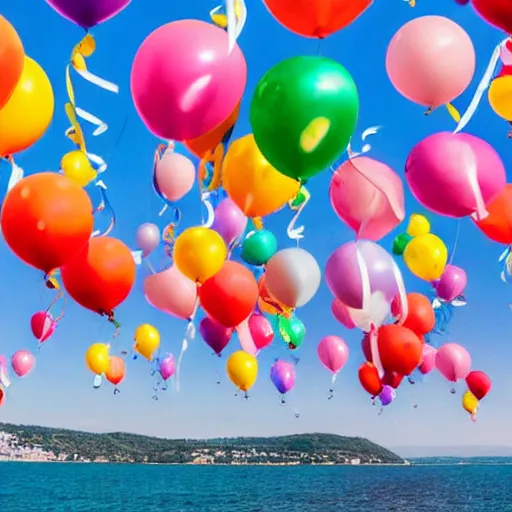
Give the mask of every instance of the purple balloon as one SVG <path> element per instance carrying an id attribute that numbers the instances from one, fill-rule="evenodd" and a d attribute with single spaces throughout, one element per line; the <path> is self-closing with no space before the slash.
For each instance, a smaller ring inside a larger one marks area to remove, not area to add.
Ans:
<path id="1" fill-rule="evenodd" d="M 159 363 L 159 371 L 164 381 L 168 380 L 168 379 L 174 375 L 176 367 L 175 366 L 175 360 L 173 355 L 169 354 L 163 359 Z"/>
<path id="2" fill-rule="evenodd" d="M 388 405 L 393 402 L 396 397 L 396 393 L 394 389 L 390 386 L 388 385 L 384 385 L 380 394 L 379 395 L 379 399 L 383 407 Z"/>
<path id="3" fill-rule="evenodd" d="M 119 13 L 130 4 L 131 0 L 46 0 L 49 5 L 61 15 L 65 18 L 86 29 L 88 29 L 106 21 Z"/>
<path id="4" fill-rule="evenodd" d="M 229 197 L 220 202 L 215 211 L 214 223 L 211 227 L 221 235 L 228 246 L 230 245 L 243 234 L 247 224 L 247 219 L 242 211 Z"/>
<path id="5" fill-rule="evenodd" d="M 452 265 L 447 265 L 441 277 L 434 286 L 438 297 L 449 302 L 452 301 L 463 293 L 467 283 L 467 274 L 462 268 Z"/>
<path id="6" fill-rule="evenodd" d="M 371 293 L 380 292 L 384 294 L 385 299 L 389 302 L 395 298 L 399 292 L 398 286 L 395 276 L 395 271 L 400 272 L 391 255 L 384 249 L 374 242 L 366 240 L 346 243 L 331 254 L 327 263 L 325 275 L 327 283 L 331 291 L 342 303 L 351 308 L 362 309 L 363 305 L 363 286 L 360 266 L 357 255 L 358 250 L 366 265 L 370 284 Z"/>
<path id="7" fill-rule="evenodd" d="M 138 248 L 143 251 L 143 255 L 147 256 L 153 252 L 160 244 L 161 236 L 160 229 L 155 224 L 149 223 L 145 223 L 140 225 L 136 232 L 136 243 Z"/>
<path id="8" fill-rule="evenodd" d="M 220 355 L 221 353 L 228 344 L 234 332 L 234 328 L 226 328 L 209 317 L 205 317 L 200 321 L 199 330 L 200 328 L 200 333 L 205 342 L 212 348 L 217 355 Z"/>
<path id="9" fill-rule="evenodd" d="M 272 366 L 270 372 L 270 376 L 271 380 L 277 389 L 281 394 L 285 394 L 293 388 L 295 384 L 295 370 L 294 365 L 286 361 L 281 360 L 277 360 Z"/>

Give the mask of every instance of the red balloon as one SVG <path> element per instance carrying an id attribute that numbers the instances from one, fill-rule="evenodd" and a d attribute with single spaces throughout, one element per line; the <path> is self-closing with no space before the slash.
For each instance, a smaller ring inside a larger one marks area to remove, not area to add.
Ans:
<path id="1" fill-rule="evenodd" d="M 217 274 L 207 280 L 199 287 L 198 292 L 201 306 L 210 317 L 225 327 L 236 327 L 251 314 L 255 308 L 258 300 L 259 294 L 258 284 L 253 274 L 245 267 L 239 263 L 228 260 Z"/>
<path id="2" fill-rule="evenodd" d="M 466 378 L 466 383 L 470 392 L 479 400 L 483 399 L 489 392 L 491 390 L 492 384 L 490 377 L 485 373 L 481 371 L 471 371 Z"/>
<path id="3" fill-rule="evenodd" d="M 362 364 L 359 368 L 358 374 L 360 382 L 362 386 L 370 395 L 375 396 L 379 395 L 382 390 L 383 386 L 377 370 L 375 366 L 371 363 L 367 362 Z"/>
<path id="4" fill-rule="evenodd" d="M 392 324 L 380 327 L 378 333 L 378 340 L 379 352 L 382 366 L 386 372 L 393 371 L 401 375 L 409 375 L 420 365 L 422 358 L 422 342 L 418 336 L 411 330 L 402 326 Z"/>
<path id="5" fill-rule="evenodd" d="M 490 24 L 510 34 L 512 33 L 512 2 L 509 0 L 472 0 L 473 7 L 482 18 Z"/>
<path id="6" fill-rule="evenodd" d="M 362 351 L 367 362 L 373 362 L 373 360 L 371 350 L 370 336 L 369 333 L 365 333 L 362 339 L 361 344 Z"/>
<path id="7" fill-rule="evenodd" d="M 496 78 L 512 75 L 512 65 L 503 65 Z M 510 185 L 506 185 L 506 187 L 510 187 Z M 495 200 L 495 199 L 490 203 L 492 204 Z M 487 210 L 489 205 L 487 205 L 486 204 Z M 509 243 L 507 242 L 501 242 L 504 243 Z"/>
<path id="8" fill-rule="evenodd" d="M 87 247 L 83 250 L 70 262 L 62 268 L 61 275 L 64 286 L 72 298 L 80 305 L 97 313 L 110 315 L 116 307 L 127 298 L 135 282 L 136 267 L 134 259 L 130 250 L 124 243 L 117 239 L 108 237 L 97 237 L 91 239 Z"/>
<path id="9" fill-rule="evenodd" d="M 489 238 L 499 243 L 508 245 L 512 244 L 512 184 L 506 184 L 499 194 L 486 206 L 489 215 L 484 219 L 475 223 L 480 230 Z M 512 66 L 508 66 L 511 75 L 512 73 Z"/>
<path id="10" fill-rule="evenodd" d="M 4 402 L 4 398 L 5 398 L 4 392 L 1 386 L 0 387 L 0 406 L 2 406 Z"/>
<path id="11" fill-rule="evenodd" d="M 418 335 L 423 335 L 428 333 L 434 329 L 435 325 L 435 313 L 430 301 L 426 296 L 418 293 L 407 293 L 408 314 L 403 325 Z M 393 300 L 391 307 L 392 313 L 395 317 L 399 315 L 399 296 Z"/>
<path id="12" fill-rule="evenodd" d="M 384 385 L 388 385 L 395 389 L 397 389 L 400 385 L 404 377 L 404 376 L 396 372 L 392 371 L 391 372 L 387 371 L 384 375 L 382 379 L 382 384 Z"/>

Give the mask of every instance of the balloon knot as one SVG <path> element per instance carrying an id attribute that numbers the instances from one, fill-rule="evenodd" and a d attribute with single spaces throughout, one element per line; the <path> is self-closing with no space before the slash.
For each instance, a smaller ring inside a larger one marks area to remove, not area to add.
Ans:
<path id="1" fill-rule="evenodd" d="M 429 107 L 425 112 L 424 114 L 427 116 L 431 114 L 433 111 L 433 107 Z"/>

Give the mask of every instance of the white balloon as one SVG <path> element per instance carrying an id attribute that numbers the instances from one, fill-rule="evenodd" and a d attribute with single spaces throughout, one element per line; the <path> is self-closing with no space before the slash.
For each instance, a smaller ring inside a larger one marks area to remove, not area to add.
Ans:
<path id="1" fill-rule="evenodd" d="M 302 307 L 311 300 L 316 293 L 320 285 L 321 279 L 321 270 L 315 258 L 308 252 L 301 248 L 289 248 L 278 251 L 268 262 L 266 268 L 265 282 L 267 289 L 271 296 L 284 305 L 291 308 Z"/>

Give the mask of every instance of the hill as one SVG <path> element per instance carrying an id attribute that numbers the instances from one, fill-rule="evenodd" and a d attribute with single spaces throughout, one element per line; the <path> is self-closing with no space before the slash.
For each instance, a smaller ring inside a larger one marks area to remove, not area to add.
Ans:
<path id="1" fill-rule="evenodd" d="M 126 433 L 99 434 L 37 426 L 29 426 L 0 423 L 0 460 L 29 460 L 149 463 L 250 464 L 386 464 L 403 464 L 404 460 L 392 452 L 363 438 L 356 438 L 327 434 L 302 434 L 276 437 L 226 438 L 200 440 L 180 439 L 166 439 Z"/>

